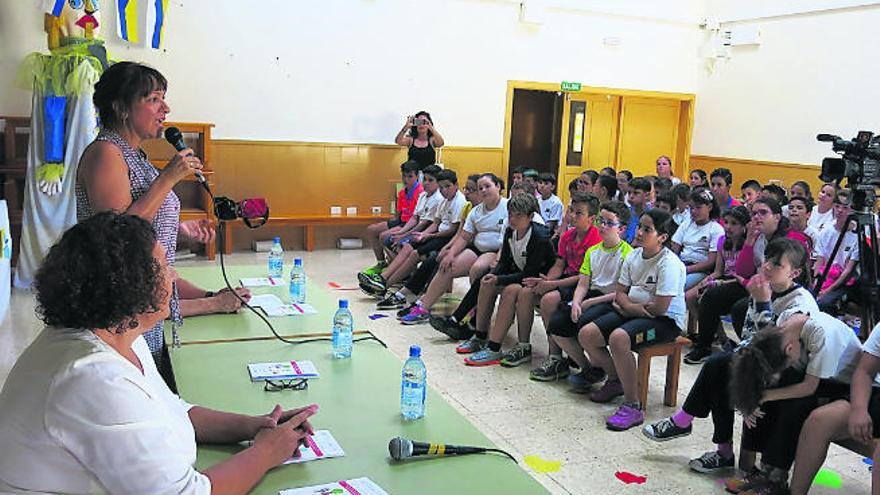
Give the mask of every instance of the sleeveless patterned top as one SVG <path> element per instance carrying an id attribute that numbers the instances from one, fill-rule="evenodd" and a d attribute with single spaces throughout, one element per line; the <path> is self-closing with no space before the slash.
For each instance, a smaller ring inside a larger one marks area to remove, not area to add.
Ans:
<path id="1" fill-rule="evenodd" d="M 140 149 L 135 149 L 124 139 L 114 131 L 102 129 L 95 141 L 108 141 L 119 148 L 128 167 L 128 171 L 132 203 L 143 196 L 161 173 L 148 160 L 144 151 Z M 164 249 L 168 264 L 173 265 L 176 249 L 180 210 L 180 200 L 172 190 L 164 200 L 152 221 L 152 225 L 157 239 Z M 77 208 L 77 220 L 82 221 L 95 213 L 84 186 L 78 181 L 75 188 Z M 144 336 L 153 355 L 160 353 L 164 345 L 163 321 L 144 334 Z M 176 285 L 175 285 L 170 304 L 171 318 L 179 325 L 181 321 Z"/>

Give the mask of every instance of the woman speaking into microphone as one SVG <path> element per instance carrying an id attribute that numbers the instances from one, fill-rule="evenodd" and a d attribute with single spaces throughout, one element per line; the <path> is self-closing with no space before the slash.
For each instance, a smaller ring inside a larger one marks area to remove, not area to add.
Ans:
<path id="1" fill-rule="evenodd" d="M 213 242 L 215 233 L 212 223 L 206 219 L 180 222 L 180 201 L 172 189 L 178 182 L 200 170 L 203 165 L 190 148 L 179 151 L 161 171 L 153 166 L 140 146 L 145 140 L 161 138 L 163 123 L 170 109 L 165 100 L 167 81 L 163 75 L 153 68 L 130 62 L 119 62 L 109 67 L 96 84 L 93 99 L 99 114 L 101 127 L 100 133 L 84 152 L 77 173 L 76 196 L 78 222 L 100 211 L 112 210 L 138 216 L 150 222 L 169 264 L 173 264 L 178 232 L 201 243 Z M 178 278 L 171 299 L 171 318 L 177 321 L 183 316 L 213 313 L 237 312 L 241 303 L 235 295 L 225 290 L 214 292 L 204 290 L 185 280 Z M 161 374 L 171 389 L 175 391 L 161 320 L 144 335 Z M 250 298 L 247 289 L 237 289 L 242 297 Z"/>

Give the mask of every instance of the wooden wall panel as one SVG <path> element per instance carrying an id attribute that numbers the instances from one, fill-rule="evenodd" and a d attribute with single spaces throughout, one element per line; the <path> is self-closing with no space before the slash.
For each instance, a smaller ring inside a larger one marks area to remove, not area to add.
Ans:
<path id="1" fill-rule="evenodd" d="M 714 168 L 723 167 L 730 169 L 733 175 L 734 183 L 730 193 L 735 196 L 740 196 L 740 185 L 748 179 L 754 179 L 765 185 L 772 180 L 779 180 L 787 190 L 792 183 L 798 180 L 803 180 L 809 182 L 814 198 L 817 194 L 822 182 L 818 178 L 820 167 L 816 165 L 750 160 L 696 155 L 691 155 L 690 160 L 690 169 L 704 169 L 709 175 Z"/>

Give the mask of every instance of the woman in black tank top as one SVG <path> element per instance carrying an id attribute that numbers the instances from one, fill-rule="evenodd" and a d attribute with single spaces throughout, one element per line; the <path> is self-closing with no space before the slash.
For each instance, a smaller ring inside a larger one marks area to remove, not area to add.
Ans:
<path id="1" fill-rule="evenodd" d="M 395 140 L 396 144 L 408 147 L 408 159 L 418 162 L 420 170 L 426 166 L 437 163 L 436 150 L 444 145 L 444 139 L 434 127 L 429 112 L 421 111 L 412 116 L 408 116 L 405 124 L 398 134 Z"/>

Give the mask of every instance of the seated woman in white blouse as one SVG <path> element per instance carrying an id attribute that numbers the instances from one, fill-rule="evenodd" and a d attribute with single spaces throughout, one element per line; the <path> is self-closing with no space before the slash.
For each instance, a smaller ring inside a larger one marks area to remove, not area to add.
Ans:
<path id="1" fill-rule="evenodd" d="M 0 492 L 32 492 L 156 494 L 246 494 L 268 470 L 288 459 L 312 431 L 307 419 L 317 411 L 317 405 L 283 412 L 280 406 L 265 416 L 249 416 L 223 412 L 187 404 L 170 391 L 158 373 L 142 333 L 168 316 L 171 290 L 176 274 L 169 266 L 148 222 L 138 217 L 104 211 L 71 228 L 50 251 L 36 277 L 38 312 L 47 326 L 17 360 L 0 394 Z M 253 439 L 252 446 L 200 473 L 194 469 L 197 443 L 234 443 Z"/>

